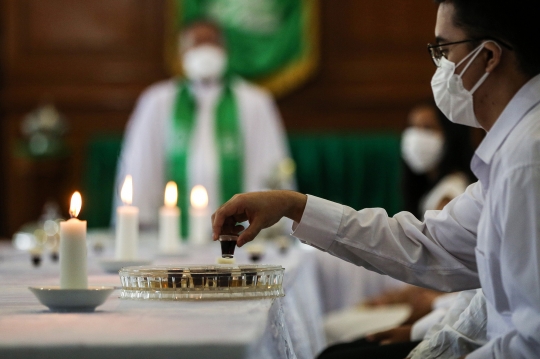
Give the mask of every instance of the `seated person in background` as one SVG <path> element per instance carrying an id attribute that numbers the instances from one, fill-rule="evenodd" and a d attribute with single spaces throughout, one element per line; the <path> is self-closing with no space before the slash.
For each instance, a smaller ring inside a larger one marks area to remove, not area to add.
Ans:
<path id="1" fill-rule="evenodd" d="M 454 198 L 461 194 L 474 179 L 469 167 L 473 152 L 470 140 L 470 131 L 467 127 L 450 123 L 433 102 L 426 102 L 413 107 L 408 116 L 408 126 L 402 134 L 403 182 L 403 193 L 406 210 L 415 214 L 421 219 L 427 210 L 440 210 Z M 366 336 L 367 341 L 382 344 L 417 342 L 421 340 L 430 328 L 441 320 L 457 295 L 457 293 L 446 294 L 436 291 L 410 285 L 386 293 L 366 301 L 363 305 L 369 307 L 381 307 L 386 305 L 407 304 L 412 308 L 409 317 L 398 327 Z M 347 334 L 355 323 L 351 320 L 344 326 L 339 326 L 330 317 L 324 328 L 330 343 L 340 341 L 339 337 Z M 358 316 L 357 326 L 362 326 L 362 316 Z M 357 309 L 351 309 L 351 317 Z"/>
<path id="2" fill-rule="evenodd" d="M 475 180 L 470 168 L 470 162 L 474 152 L 471 145 L 470 129 L 464 126 L 450 123 L 433 102 L 427 102 L 414 107 L 409 114 L 408 125 L 402 136 L 402 156 L 405 164 L 403 168 L 403 191 L 405 210 L 414 214 L 419 218 L 423 218 L 425 212 L 429 210 L 440 210 L 450 201 L 465 191 L 466 187 Z"/>
<path id="3" fill-rule="evenodd" d="M 166 80 L 153 85 L 141 95 L 127 126 L 117 174 L 117 188 L 120 188 L 125 176 L 129 174 L 133 176 L 133 204 L 139 207 L 141 226 L 157 226 L 159 207 L 163 205 L 163 195 L 166 182 L 170 180 L 177 182 L 179 190 L 179 205 L 182 209 L 183 223 L 187 223 L 189 192 L 196 185 L 203 185 L 208 193 L 210 210 L 214 210 L 227 199 L 236 193 L 267 189 L 266 183 L 278 165 L 289 156 L 285 134 L 278 111 L 270 95 L 265 91 L 239 78 L 226 74 L 227 52 L 222 32 L 215 24 L 205 21 L 196 21 L 185 27 L 179 37 L 179 52 L 186 78 Z M 116 204 L 121 203 L 117 195 Z M 289 183 L 283 187 L 292 187 Z"/>

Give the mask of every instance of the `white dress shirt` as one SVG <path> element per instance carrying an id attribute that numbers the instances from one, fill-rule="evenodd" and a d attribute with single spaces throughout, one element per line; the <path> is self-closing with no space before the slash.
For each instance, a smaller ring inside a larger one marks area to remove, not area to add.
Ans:
<path id="1" fill-rule="evenodd" d="M 133 205 L 140 207 L 140 224 L 153 226 L 157 225 L 159 208 L 163 205 L 164 190 L 166 182 L 165 174 L 166 156 L 166 135 L 172 123 L 172 111 L 178 88 L 176 80 L 168 80 L 153 85 L 142 94 L 128 123 L 117 173 L 117 190 L 121 185 L 126 174 L 131 174 L 133 178 Z M 243 183 L 245 192 L 267 189 L 266 183 L 280 162 L 289 156 L 286 135 L 277 109 L 270 95 L 261 89 L 242 80 L 238 80 L 233 83 L 233 90 L 236 97 L 240 122 L 244 137 L 244 174 Z M 216 152 L 216 144 L 214 132 L 215 120 L 215 107 L 222 89 L 220 84 L 199 84 L 191 86 L 197 105 L 196 122 L 192 136 L 188 166 L 188 177 L 189 189 L 198 184 L 206 187 L 209 198 L 209 213 L 215 211 L 221 203 L 221 196 L 219 192 L 218 166 L 219 158 Z M 115 207 L 121 203 L 117 192 L 115 203 Z M 179 192 L 179 196 L 190 195 Z"/>
<path id="2" fill-rule="evenodd" d="M 461 172 L 456 172 L 448 175 L 441 179 L 420 201 L 420 205 L 421 213 L 425 213 L 426 211 L 440 208 L 440 203 L 446 198 L 452 199 L 463 193 L 466 189 L 470 182 L 465 174 Z"/>
<path id="3" fill-rule="evenodd" d="M 481 289 L 460 292 L 455 299 L 440 323 L 435 324 L 428 332 L 422 342 L 409 354 L 408 358 L 415 359 L 431 358 L 446 359 L 457 359 L 464 355 L 468 354 L 486 344 L 486 324 L 487 320 L 486 303 Z"/>
<path id="4" fill-rule="evenodd" d="M 441 322 L 461 292 L 456 292 L 454 293 L 450 293 L 444 294 L 436 298 L 435 299 L 432 304 L 432 311 L 426 315 L 414 322 L 411 328 L 411 332 L 410 337 L 411 341 L 419 341 L 423 340 L 430 329 L 437 324 Z"/>
<path id="5" fill-rule="evenodd" d="M 479 181 L 469 186 L 465 193 L 451 201 L 442 211 L 427 211 L 423 223 L 407 212 L 400 212 L 390 219 L 383 209 L 365 209 L 358 212 L 350 208 L 309 195 L 303 216 L 294 233 L 296 237 L 316 247 L 351 262 L 413 284 L 445 291 L 473 289 L 481 286 L 485 296 L 488 316 L 487 331 L 488 344 L 468 355 L 468 359 L 483 358 L 538 358 L 540 354 L 540 220 L 540 112 L 540 74 L 522 87 L 506 107 L 475 153 L 470 166 Z"/>

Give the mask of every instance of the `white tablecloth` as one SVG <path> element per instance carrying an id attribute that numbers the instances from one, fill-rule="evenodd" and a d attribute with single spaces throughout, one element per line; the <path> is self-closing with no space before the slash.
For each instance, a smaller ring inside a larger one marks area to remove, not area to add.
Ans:
<path id="1" fill-rule="evenodd" d="M 32 268 L 28 253 L 13 251 L 6 242 L 0 245 L 0 358 L 221 358 L 312 358 L 326 345 L 322 329 L 322 308 L 317 280 L 317 258 L 303 246 L 293 247 L 284 257 L 269 245 L 262 263 L 280 264 L 285 268 L 284 287 L 286 296 L 275 300 L 216 301 L 210 302 L 168 302 L 120 300 L 116 291 L 93 313 L 53 313 L 39 303 L 27 286 L 58 285 L 59 265 L 45 256 L 41 267 Z M 219 244 L 212 244 L 203 248 L 192 249 L 187 257 L 156 257 L 154 264 L 197 264 L 213 263 L 220 253 Z M 98 263 L 99 257 L 89 251 L 89 285 L 120 285 L 119 276 L 104 273 Z M 153 258 L 155 254 L 155 240 L 146 238 L 141 241 L 141 257 Z M 247 254 L 239 248 L 236 255 L 238 263 L 248 263 Z M 112 245 L 106 241 L 108 250 L 101 257 L 111 256 Z"/>
<path id="2" fill-rule="evenodd" d="M 356 305 L 368 299 L 394 289 L 403 287 L 405 283 L 384 275 L 373 272 L 340 259 L 324 252 L 314 250 L 313 252 L 316 258 L 318 272 L 320 295 L 322 302 L 324 313 L 328 313 L 333 312 Z"/>
<path id="3" fill-rule="evenodd" d="M 311 359 L 326 346 L 323 330 L 323 313 L 341 309 L 401 284 L 395 280 L 368 271 L 304 245 L 293 246 L 286 255 L 280 255 L 274 246 L 268 245 L 262 263 L 280 264 L 285 268 L 284 287 L 286 296 L 275 300 L 216 301 L 212 302 L 169 302 L 120 300 L 117 291 L 94 313 L 52 313 L 37 300 L 27 288 L 31 286 L 59 285 L 59 264 L 52 262 L 45 252 L 42 265 L 37 268 L 32 267 L 28 253 L 14 250 L 8 242 L 0 243 L 0 358 L 164 358 L 288 358 Z M 217 243 L 201 248 L 190 249 L 188 256 L 156 257 L 156 235 L 151 233 L 142 236 L 140 256 L 154 260 L 153 264 L 212 264 L 221 253 Z M 120 285 L 119 275 L 105 273 L 99 265 L 99 259 L 113 256 L 113 245 L 110 233 L 95 232 L 89 236 L 89 242 L 102 241 L 106 246 L 105 252 L 98 256 L 90 248 L 88 265 L 89 285 Z M 241 248 L 236 251 L 237 263 L 249 263 L 246 252 Z"/>

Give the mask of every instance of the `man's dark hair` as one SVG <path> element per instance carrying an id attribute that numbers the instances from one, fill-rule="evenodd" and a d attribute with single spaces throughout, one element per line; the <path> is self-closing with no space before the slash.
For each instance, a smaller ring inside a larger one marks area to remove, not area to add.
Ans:
<path id="1" fill-rule="evenodd" d="M 538 18 L 540 2 L 533 0 L 515 0 L 511 1 L 493 0 L 435 0 L 436 3 L 450 3 L 454 5 L 455 12 L 453 21 L 454 25 L 464 30 L 469 37 L 475 39 L 484 39 L 489 38 L 498 40 L 511 46 L 516 55 L 520 70 L 525 74 L 532 77 L 540 73 L 540 40 L 537 35 L 539 31 Z M 503 51 L 507 49 L 503 47 Z"/>

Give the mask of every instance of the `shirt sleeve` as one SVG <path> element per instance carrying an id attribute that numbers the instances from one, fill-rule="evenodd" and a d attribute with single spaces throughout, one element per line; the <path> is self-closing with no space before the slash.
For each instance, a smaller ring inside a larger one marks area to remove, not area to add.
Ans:
<path id="1" fill-rule="evenodd" d="M 440 181 L 426 196 L 425 198 L 421 200 L 421 208 L 425 211 L 434 209 L 438 209 L 441 202 L 444 198 L 452 199 L 458 196 L 464 192 L 469 184 L 466 177 L 463 173 L 456 173 L 447 176 Z"/>
<path id="2" fill-rule="evenodd" d="M 418 320 L 412 325 L 410 337 L 411 341 L 419 341 L 423 340 L 428 331 L 435 325 L 441 322 L 445 315 L 447 310 L 443 308 L 439 308 L 432 311 L 423 317 Z"/>
<path id="3" fill-rule="evenodd" d="M 477 288 L 480 286 L 476 266 L 475 251 L 477 226 L 483 204 L 483 194 L 481 186 L 478 182 L 467 188 L 466 192 L 452 201 L 441 211 L 426 211 L 425 221 L 421 222 L 408 212 L 401 212 L 390 218 L 382 208 L 365 209 L 358 212 L 351 208 L 309 195 L 303 216 L 293 235 L 303 242 L 350 262 L 374 271 L 388 275 L 408 283 L 444 291 L 453 291 Z"/>
<path id="4" fill-rule="evenodd" d="M 432 304 L 433 311 L 418 320 L 412 325 L 411 332 L 411 341 L 419 341 L 424 339 L 429 330 L 441 322 L 445 318 L 446 314 L 463 292 L 456 292 L 442 295 L 436 298 L 435 299 Z"/>
<path id="5" fill-rule="evenodd" d="M 486 325 L 487 317 L 485 300 L 481 290 L 471 290 L 460 293 L 450 308 L 441 322 L 430 329 L 424 340 L 411 352 L 407 358 L 416 359 L 426 358 L 455 359 L 468 354 L 479 348 L 487 342 L 486 337 Z"/>
<path id="6" fill-rule="evenodd" d="M 487 257 L 485 275 L 490 277 L 492 282 L 485 290 L 493 290 L 493 285 L 502 286 L 504 293 L 493 293 L 496 297 L 495 309 L 500 312 L 509 311 L 515 329 L 490 341 L 487 345 L 471 354 L 467 359 L 488 358 L 538 358 L 540 351 L 540 220 L 540 164 L 523 166 L 508 173 L 497 192 L 502 194 L 498 197 L 499 202 L 493 203 L 491 207 L 494 219 L 502 238 L 499 249 L 491 245 L 481 248 Z"/>

